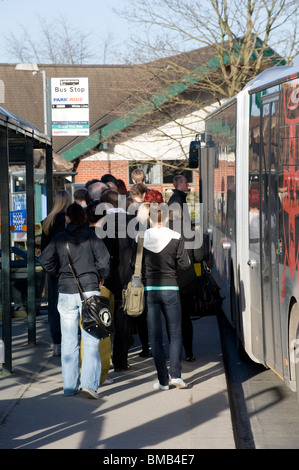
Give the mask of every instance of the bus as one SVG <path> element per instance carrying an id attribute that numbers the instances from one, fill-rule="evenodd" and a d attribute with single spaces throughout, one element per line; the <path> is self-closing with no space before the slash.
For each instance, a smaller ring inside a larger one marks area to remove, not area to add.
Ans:
<path id="1" fill-rule="evenodd" d="M 189 167 L 199 167 L 200 181 L 200 201 L 203 212 L 202 216 L 203 230 L 207 237 L 213 276 L 221 289 L 223 312 L 236 331 L 239 343 L 251 359 L 273 370 L 299 398 L 299 66 L 283 66 L 266 70 L 246 85 L 242 91 L 205 117 L 205 132 L 196 135 L 196 140 L 190 144 Z"/>

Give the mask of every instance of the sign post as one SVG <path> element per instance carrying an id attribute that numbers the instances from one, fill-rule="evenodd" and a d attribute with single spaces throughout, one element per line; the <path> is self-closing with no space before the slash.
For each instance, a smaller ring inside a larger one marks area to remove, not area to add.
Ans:
<path id="1" fill-rule="evenodd" d="M 52 121 L 52 136 L 85 136 L 89 135 L 89 105 L 88 82 L 88 78 L 51 78 L 51 99 Z"/>

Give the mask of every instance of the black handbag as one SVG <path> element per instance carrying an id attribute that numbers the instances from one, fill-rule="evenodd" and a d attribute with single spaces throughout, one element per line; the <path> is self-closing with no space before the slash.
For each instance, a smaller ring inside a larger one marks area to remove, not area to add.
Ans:
<path id="1" fill-rule="evenodd" d="M 82 303 L 81 318 L 81 324 L 83 329 L 94 337 L 102 339 L 115 334 L 115 330 L 112 313 L 111 312 L 109 299 L 103 296 L 95 294 L 88 298 L 85 298 L 75 271 L 73 264 L 68 243 L 66 245 L 69 264 L 71 270 L 77 285 L 81 298 Z"/>
<path id="2" fill-rule="evenodd" d="M 202 267 L 202 271 L 201 275 L 197 279 L 196 307 L 196 312 L 200 317 L 218 314 L 221 310 L 223 298 L 220 295 L 220 289 L 216 282 L 212 276 L 211 271 L 203 260 Z"/>

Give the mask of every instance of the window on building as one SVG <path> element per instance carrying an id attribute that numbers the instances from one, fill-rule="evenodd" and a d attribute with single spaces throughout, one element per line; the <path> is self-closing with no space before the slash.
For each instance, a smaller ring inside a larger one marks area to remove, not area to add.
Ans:
<path id="1" fill-rule="evenodd" d="M 163 163 L 163 184 L 172 184 L 173 178 L 175 175 L 179 175 L 179 174 L 183 176 L 187 179 L 188 183 L 192 183 L 193 181 L 193 172 L 190 170 L 185 170 L 186 163 L 185 161 L 175 160 L 168 160 Z"/>
<path id="2" fill-rule="evenodd" d="M 129 183 L 132 184 L 131 174 L 135 168 L 139 168 L 143 170 L 146 176 L 146 180 L 145 183 L 149 185 L 153 185 L 172 184 L 173 178 L 175 175 L 180 174 L 186 177 L 187 181 L 192 184 L 193 180 L 193 172 L 190 170 L 185 170 L 186 162 L 177 160 L 167 160 L 161 164 L 155 163 L 151 163 L 137 162 L 129 167 Z"/>
<path id="3" fill-rule="evenodd" d="M 136 162 L 136 164 L 130 165 L 129 168 L 129 184 L 133 184 L 131 177 L 131 173 L 136 169 L 139 168 L 143 170 L 145 174 L 146 180 L 145 179 L 145 184 L 152 185 L 158 185 L 162 184 L 161 169 L 161 165 L 152 163 Z"/>

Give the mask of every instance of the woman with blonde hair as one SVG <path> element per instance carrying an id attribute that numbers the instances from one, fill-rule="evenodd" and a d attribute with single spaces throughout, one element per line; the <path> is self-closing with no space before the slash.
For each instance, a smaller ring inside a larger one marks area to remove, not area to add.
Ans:
<path id="1" fill-rule="evenodd" d="M 54 235 L 54 234 L 64 230 L 65 226 L 65 219 L 66 211 L 68 207 L 72 202 L 71 196 L 69 192 L 65 190 L 58 190 L 54 196 L 53 205 L 52 209 L 46 218 L 42 222 L 41 252 L 50 242 Z"/>
<path id="2" fill-rule="evenodd" d="M 53 207 L 49 214 L 42 222 L 41 251 L 42 253 L 50 242 L 55 234 L 61 232 L 65 229 L 66 222 L 65 221 L 65 217 L 67 209 L 72 202 L 70 193 L 65 190 L 58 190 L 54 196 Z M 50 289 L 49 301 L 50 319 L 50 333 L 54 345 L 53 356 L 60 356 L 61 352 L 61 340 L 60 317 L 57 307 L 58 297 L 58 282 L 56 278 L 50 275 L 50 281 L 49 285 Z"/>

